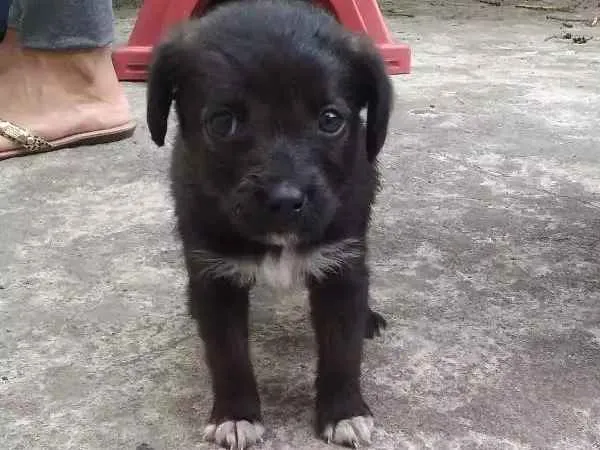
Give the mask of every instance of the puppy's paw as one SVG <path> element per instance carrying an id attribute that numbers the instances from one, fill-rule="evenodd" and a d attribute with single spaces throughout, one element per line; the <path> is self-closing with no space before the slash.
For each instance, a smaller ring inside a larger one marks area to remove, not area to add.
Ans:
<path id="1" fill-rule="evenodd" d="M 372 339 L 376 336 L 378 337 L 381 336 L 381 332 L 387 327 L 387 322 L 382 315 L 372 310 L 370 310 L 367 318 L 367 322 L 365 330 L 365 338 Z"/>
<path id="2" fill-rule="evenodd" d="M 372 416 L 358 416 L 347 419 L 344 419 L 337 422 L 326 425 L 321 437 L 327 442 L 350 447 L 358 448 L 362 445 L 370 445 L 371 441 L 371 436 L 374 426 L 374 421 Z"/>
<path id="3" fill-rule="evenodd" d="M 258 422 L 251 423 L 245 420 L 239 421 L 225 421 L 219 424 L 209 424 L 204 431 L 204 438 L 206 441 L 213 442 L 220 446 L 224 447 L 230 450 L 244 450 L 262 441 L 262 437 L 265 430 L 262 424 Z"/>

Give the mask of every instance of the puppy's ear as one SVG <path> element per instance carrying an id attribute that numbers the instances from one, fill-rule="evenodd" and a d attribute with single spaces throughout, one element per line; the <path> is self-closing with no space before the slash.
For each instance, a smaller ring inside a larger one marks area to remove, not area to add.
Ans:
<path id="1" fill-rule="evenodd" d="M 173 32 L 165 39 L 155 47 L 149 69 L 147 88 L 147 122 L 152 139 L 158 146 L 163 146 L 167 129 L 167 121 L 174 96 L 177 88 L 180 56 L 182 49 L 182 40 L 178 31 Z"/>
<path id="2" fill-rule="evenodd" d="M 353 36 L 352 40 L 357 74 L 360 85 L 359 90 L 361 107 L 367 107 L 366 141 L 367 159 L 371 162 L 375 161 L 386 140 L 389 121 L 393 103 L 393 90 L 391 81 L 387 73 L 385 63 L 378 51 L 368 37 L 362 36 Z"/>

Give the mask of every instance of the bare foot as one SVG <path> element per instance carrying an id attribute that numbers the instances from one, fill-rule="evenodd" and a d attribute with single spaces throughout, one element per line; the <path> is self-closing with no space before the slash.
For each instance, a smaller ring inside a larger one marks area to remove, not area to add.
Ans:
<path id="1" fill-rule="evenodd" d="M 10 41 L 0 46 L 3 62 L 0 66 L 0 120 L 8 121 L 28 130 L 34 134 L 50 141 L 85 132 L 100 131 L 128 124 L 132 121 L 127 100 L 116 77 L 112 63 L 110 48 L 70 51 L 47 51 L 23 49 Z M 0 136 L 0 155 L 19 146 Z"/>

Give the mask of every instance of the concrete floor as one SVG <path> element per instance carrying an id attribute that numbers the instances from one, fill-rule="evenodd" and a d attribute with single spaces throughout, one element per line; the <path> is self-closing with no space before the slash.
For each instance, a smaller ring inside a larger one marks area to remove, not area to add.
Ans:
<path id="1" fill-rule="evenodd" d="M 437 9 L 413 18 L 389 18 L 390 27 L 414 48 L 414 73 L 396 78 L 397 105 L 382 162 L 385 178 L 372 232 L 373 297 L 375 306 L 391 323 L 384 337 L 367 345 L 364 372 L 365 393 L 378 419 L 373 449 L 600 449 L 600 39 L 581 45 L 546 38 L 560 29 L 534 13 L 499 17 L 499 13 L 443 16 Z M 126 142 L 15 159 L 0 164 L 0 449 L 205 449 L 200 436 L 211 399 L 201 345 L 184 307 L 185 277 L 177 243 L 166 177 L 169 151 L 152 146 L 144 123 L 145 85 L 132 84 L 125 86 L 140 124 L 134 138 Z M 268 433 L 263 449 L 326 449 L 312 432 L 314 347 L 302 299 L 275 301 L 260 291 L 253 306 L 253 350 Z M 589 36 L 600 28 L 581 28 Z M 132 24 L 120 19 L 121 32 Z"/>

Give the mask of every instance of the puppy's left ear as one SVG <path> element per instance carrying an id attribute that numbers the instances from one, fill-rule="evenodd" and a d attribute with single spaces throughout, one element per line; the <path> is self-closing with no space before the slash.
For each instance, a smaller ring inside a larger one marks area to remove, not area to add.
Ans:
<path id="1" fill-rule="evenodd" d="M 180 69 L 178 62 L 182 44 L 178 30 L 174 30 L 167 38 L 157 45 L 153 52 L 152 59 L 149 70 L 147 89 L 147 122 L 152 139 L 158 146 L 163 146 L 167 129 L 167 122 L 172 102 L 174 98 L 179 78 L 177 74 Z"/>
<path id="2" fill-rule="evenodd" d="M 365 36 L 352 36 L 352 45 L 354 52 L 355 69 L 358 77 L 361 108 L 367 106 L 366 141 L 367 158 L 369 162 L 374 162 L 385 142 L 387 136 L 388 126 L 393 104 L 393 89 L 391 81 L 387 73 L 385 63 L 378 50 L 369 38 Z"/>

